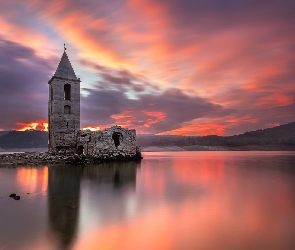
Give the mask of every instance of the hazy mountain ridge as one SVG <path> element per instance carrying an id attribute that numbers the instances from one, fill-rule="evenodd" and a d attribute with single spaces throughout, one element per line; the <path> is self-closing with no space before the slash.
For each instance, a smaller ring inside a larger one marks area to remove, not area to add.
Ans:
<path id="1" fill-rule="evenodd" d="M 219 136 L 215 135 L 201 136 L 186 136 L 164 135 L 137 135 L 137 144 L 141 146 L 144 151 L 160 151 L 174 149 L 173 151 L 182 150 L 196 151 L 205 150 L 274 150 L 295 150 L 295 121 L 287 124 L 271 128 L 261 129 L 254 131 L 246 132 L 242 134 L 231 136 Z M 42 131 L 2 131 L 2 137 L 0 133 L 0 148 L 6 150 L 20 148 L 46 148 L 48 140 L 48 132 Z"/>
<path id="2" fill-rule="evenodd" d="M 31 148 L 42 148 L 47 147 L 48 143 L 48 132 L 36 130 L 29 130 L 25 131 L 10 131 L 1 135 L 0 136 L 0 148 L 4 149 Z"/>
<path id="3" fill-rule="evenodd" d="M 295 121 L 287 124 L 271 128 L 261 129 L 254 131 L 246 132 L 242 134 L 231 136 L 219 136 L 215 135 L 201 136 L 183 136 L 161 135 L 148 136 L 140 135 L 137 138 L 138 145 L 143 147 L 159 146 L 157 147 L 178 146 L 185 150 L 231 150 L 277 150 L 288 150 L 295 149 Z"/>
<path id="4" fill-rule="evenodd" d="M 0 137 L 5 134 L 9 133 L 9 131 L 0 131 Z"/>

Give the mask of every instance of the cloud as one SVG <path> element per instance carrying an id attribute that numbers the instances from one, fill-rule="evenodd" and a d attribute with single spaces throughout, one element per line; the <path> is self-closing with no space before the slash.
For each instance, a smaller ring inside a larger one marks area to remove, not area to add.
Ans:
<path id="1" fill-rule="evenodd" d="M 48 95 L 47 84 L 50 74 L 53 70 L 51 63 L 46 60 L 39 58 L 32 49 L 11 41 L 7 41 L 0 37 L 0 118 L 0 128 L 4 130 L 16 128 L 19 122 L 25 123 L 29 123 L 32 121 L 43 120 L 47 120 L 47 107 Z"/>
<path id="2" fill-rule="evenodd" d="M 137 129 L 139 133 L 159 133 L 174 129 L 181 127 L 182 123 L 190 121 L 207 115 L 211 112 L 222 109 L 220 105 L 213 104 L 202 98 L 196 97 L 190 97 L 176 89 L 170 89 L 160 94 L 142 94 L 139 99 L 128 99 L 126 95 L 120 91 L 107 89 L 108 90 L 93 90 L 87 89 L 88 93 L 87 97 L 82 97 L 82 105 L 81 109 L 82 117 L 82 126 L 86 126 L 87 123 L 90 126 L 96 126 L 105 127 L 116 124 L 128 126 Z"/>
<path id="3" fill-rule="evenodd" d="M 150 79 L 142 75 L 134 73 L 126 69 L 120 68 L 114 68 L 105 66 L 85 60 L 80 60 L 80 64 L 92 68 L 96 72 L 97 76 L 100 80 L 96 84 L 96 88 L 103 89 L 105 88 L 105 86 L 125 92 L 131 91 L 136 95 L 137 93 L 146 91 L 153 92 L 157 92 L 161 90 L 155 83 L 153 84 Z"/>
<path id="4" fill-rule="evenodd" d="M 222 106 L 213 103 L 203 98 L 196 96 L 189 96 L 178 89 L 172 88 L 165 90 L 161 90 L 154 86 L 154 84 L 148 83 L 146 79 L 138 75 L 133 75 L 130 71 L 119 69 L 109 69 L 96 64 L 91 65 L 98 70 L 102 79 L 97 84 L 95 89 L 84 89 L 88 94 L 82 97 L 81 107 L 82 121 L 82 127 L 89 126 L 94 126 L 105 127 L 117 124 L 138 129 L 138 133 L 159 133 L 179 128 L 185 122 L 189 122 L 198 118 L 207 116 L 211 113 L 220 111 L 224 115 L 233 111 L 229 110 L 224 110 Z M 129 98 L 128 93 L 131 89 L 135 92 L 136 98 Z"/>
<path id="5" fill-rule="evenodd" d="M 43 50 L 53 54 L 56 44 L 66 41 L 80 60 L 82 82 L 91 79 L 85 72 L 95 72 L 97 78 L 92 81 L 93 89 L 85 89 L 88 95 L 82 97 L 82 122 L 84 126 L 119 123 L 136 127 L 143 132 L 166 132 L 185 133 L 186 129 L 191 134 L 204 132 L 230 134 L 250 129 L 262 128 L 269 124 L 289 122 L 295 119 L 292 110 L 294 103 L 294 80 L 295 36 L 294 30 L 295 17 L 293 13 L 295 2 L 290 0 L 276 1 L 244 1 L 220 0 L 199 1 L 165 0 L 161 1 L 149 0 L 82 1 L 56 0 L 51 1 L 25 0 L 16 3 L 4 2 L 0 4 L 0 32 L 3 36 L 2 40 L 15 41 L 15 54 L 10 52 L 12 58 L 8 58 L 7 50 L 13 44 L 0 45 L 6 49 L 0 52 L 3 56 L 0 63 L 1 77 L 11 80 L 13 86 L 22 92 L 18 97 L 5 83 L 0 89 L 7 93 L 5 101 L 12 109 L 8 114 L 6 129 L 13 124 L 8 118 L 15 112 L 21 117 L 32 122 L 39 117 L 42 121 L 44 117 L 38 110 L 45 110 L 46 104 L 41 104 L 36 112 L 22 116 L 27 111 L 29 106 L 36 108 L 32 103 L 21 105 L 31 93 L 26 89 L 30 88 L 37 103 L 43 103 L 43 99 L 47 100 L 47 89 L 39 89 L 40 82 L 47 82 L 52 66 L 48 66 L 41 57 Z M 15 86 L 21 80 L 26 80 L 25 84 Z M 22 45 L 17 44 L 18 40 L 22 40 Z"/>

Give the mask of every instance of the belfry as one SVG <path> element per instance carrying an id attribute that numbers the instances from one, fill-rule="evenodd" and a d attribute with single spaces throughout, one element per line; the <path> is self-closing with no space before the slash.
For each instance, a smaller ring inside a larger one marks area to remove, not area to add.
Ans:
<path id="1" fill-rule="evenodd" d="M 76 139 L 77 133 L 80 129 L 80 79 L 76 77 L 75 73 L 70 62 L 65 49 L 59 64 L 55 73 L 49 81 L 49 90 L 48 113 L 49 144 L 48 146 L 49 152 L 53 153 L 62 150 L 71 150 L 76 148 Z"/>

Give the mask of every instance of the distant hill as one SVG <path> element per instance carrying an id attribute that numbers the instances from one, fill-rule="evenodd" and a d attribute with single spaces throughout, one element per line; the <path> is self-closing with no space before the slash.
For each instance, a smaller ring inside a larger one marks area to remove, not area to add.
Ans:
<path id="1" fill-rule="evenodd" d="M 4 149 L 19 148 L 43 148 L 48 146 L 48 132 L 35 130 L 28 130 L 26 131 L 11 131 L 1 136 L 0 137 L 0 148 Z"/>
<path id="2" fill-rule="evenodd" d="M 268 147 L 269 149 L 276 148 L 295 148 L 295 121 L 287 124 L 271 128 L 263 129 L 255 130 L 257 131 L 246 132 L 243 134 L 231 136 L 219 136 L 215 135 L 201 136 L 183 136 L 161 135 L 148 136 L 140 135 L 137 138 L 138 145 L 145 147 L 156 146 L 160 147 L 171 146 L 176 146 L 181 147 L 187 150 L 201 150 L 201 148 L 196 146 L 215 146 L 222 147 L 221 150 L 227 149 L 232 150 L 233 148 L 242 147 L 245 149 L 260 149 L 267 148 L 264 146 L 277 146 L 275 147 Z"/>
<path id="3" fill-rule="evenodd" d="M 261 145 L 291 145 L 295 146 L 295 122 L 293 122 L 286 124 L 271 128 L 261 129 L 255 131 L 247 132 L 244 133 L 239 135 L 233 136 L 228 140 L 228 144 L 231 145 L 242 145 L 246 144 Z"/>
<path id="4" fill-rule="evenodd" d="M 9 131 L 0 131 L 0 137 L 5 134 L 9 133 Z"/>
<path id="5" fill-rule="evenodd" d="M 232 136 L 219 136 L 215 135 L 203 136 L 186 136 L 164 135 L 137 135 L 137 144 L 141 146 L 142 148 L 150 151 L 158 148 L 159 151 L 164 149 L 183 150 L 190 150 L 188 151 L 201 150 L 295 150 L 295 121 L 287 124 L 271 128 L 261 129 Z M 20 148 L 46 148 L 48 141 L 48 132 L 42 131 L 0 131 L 0 148 L 6 150 Z"/>

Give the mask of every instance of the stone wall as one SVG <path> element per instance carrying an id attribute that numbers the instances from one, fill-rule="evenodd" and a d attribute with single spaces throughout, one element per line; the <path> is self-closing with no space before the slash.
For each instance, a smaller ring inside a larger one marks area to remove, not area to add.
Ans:
<path id="1" fill-rule="evenodd" d="M 77 151 L 86 155 L 92 155 L 97 156 L 103 158 L 111 158 L 115 157 L 122 158 L 135 158 L 140 149 L 136 147 L 136 132 L 133 128 L 131 130 L 123 128 L 119 126 L 115 126 L 99 131 L 91 131 L 87 130 L 85 131 L 79 131 L 77 135 Z"/>
<path id="2" fill-rule="evenodd" d="M 88 162 L 93 162 L 103 160 L 109 160 L 141 158 L 140 150 L 136 146 L 136 131 L 126 129 L 116 126 L 99 131 L 92 132 L 90 131 L 80 131 L 80 79 L 76 76 L 65 50 L 55 73 L 49 81 L 48 123 L 49 135 L 49 153 L 54 155 L 58 154 L 69 155 L 75 156 L 76 153 L 80 155 L 78 159 Z M 64 161 L 72 161 L 70 158 Z"/>
<path id="3" fill-rule="evenodd" d="M 63 79 L 58 77 L 54 77 L 49 83 L 49 99 L 48 110 L 49 132 L 49 152 L 56 152 L 57 148 L 64 149 L 70 149 L 75 150 L 76 146 L 76 135 L 80 128 L 80 80 L 75 80 Z M 71 96 L 70 100 L 64 100 L 64 88 L 65 84 L 69 84 L 71 87 Z M 71 107 L 69 113 L 65 113 L 65 106 Z"/>
<path id="4" fill-rule="evenodd" d="M 76 147 L 76 137 L 77 133 L 80 129 L 80 79 L 77 78 L 67 55 L 65 50 L 55 73 L 49 81 L 49 91 L 48 114 L 49 143 L 49 152 L 55 153 L 61 150 L 75 151 Z"/>

